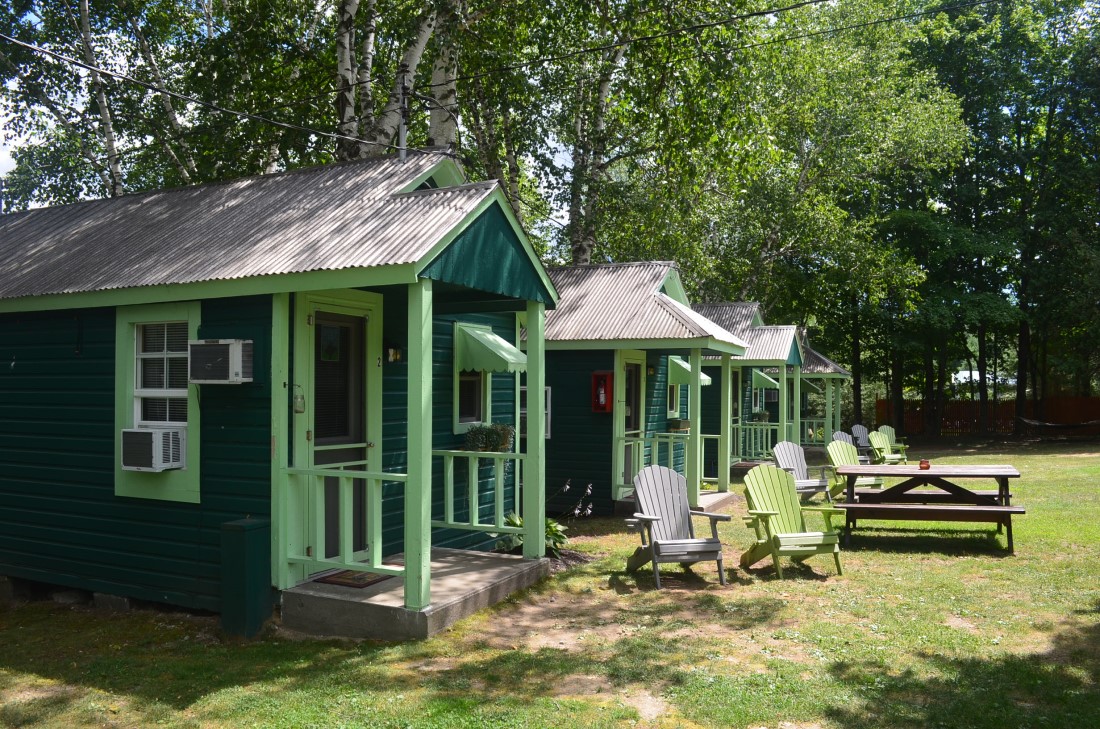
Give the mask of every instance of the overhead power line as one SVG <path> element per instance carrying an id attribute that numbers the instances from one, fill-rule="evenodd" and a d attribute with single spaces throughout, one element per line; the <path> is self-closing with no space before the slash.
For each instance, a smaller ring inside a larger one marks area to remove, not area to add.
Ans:
<path id="1" fill-rule="evenodd" d="M 336 140 L 343 140 L 385 148 L 399 150 L 397 146 L 385 143 L 365 140 L 347 135 L 315 129 L 307 126 L 285 122 L 248 112 L 226 108 L 214 103 L 166 89 L 128 75 L 98 67 L 42 47 L 16 39 L 0 32 L 0 38 L 9 42 L 80 68 L 99 73 L 109 77 L 137 85 L 157 93 L 165 94 L 182 101 L 199 105 L 219 113 L 227 114 L 268 124 L 291 130 L 304 132 Z"/>

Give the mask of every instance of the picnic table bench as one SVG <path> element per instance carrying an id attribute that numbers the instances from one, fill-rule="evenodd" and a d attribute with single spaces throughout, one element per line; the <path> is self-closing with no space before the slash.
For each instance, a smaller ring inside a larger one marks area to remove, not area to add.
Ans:
<path id="1" fill-rule="evenodd" d="M 1006 532 L 1009 552 L 1014 553 L 1011 516 L 1027 513 L 1022 507 L 1012 506 L 1008 480 L 1020 477 L 1018 470 L 1009 465 L 969 466 L 935 465 L 922 469 L 917 465 L 874 465 L 838 466 L 837 473 L 847 478 L 847 501 L 836 505 L 846 511 L 846 544 L 850 543 L 851 534 L 860 519 L 983 522 L 995 523 Z M 881 490 L 855 488 L 856 479 L 868 476 L 904 478 L 901 483 Z M 996 490 L 975 490 L 959 485 L 956 480 L 993 477 L 999 486 Z"/>

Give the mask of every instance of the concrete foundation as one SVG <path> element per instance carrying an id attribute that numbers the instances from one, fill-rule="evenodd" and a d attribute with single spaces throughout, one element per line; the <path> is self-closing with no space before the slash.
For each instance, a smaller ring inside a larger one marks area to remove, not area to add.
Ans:
<path id="1" fill-rule="evenodd" d="M 103 593 L 94 593 L 92 597 L 93 605 L 97 610 L 113 613 L 128 612 L 131 608 L 131 602 L 129 598 L 122 596 Z"/>
<path id="2" fill-rule="evenodd" d="M 477 611 L 502 601 L 514 592 L 532 585 L 549 574 L 549 560 L 526 560 L 519 556 L 436 548 L 431 551 L 431 605 L 421 610 L 405 609 L 403 582 L 400 577 L 393 577 L 363 588 L 308 582 L 282 592 L 282 624 L 287 628 L 310 635 L 396 641 L 427 638 Z M 400 563 L 400 555 L 391 561 Z"/>

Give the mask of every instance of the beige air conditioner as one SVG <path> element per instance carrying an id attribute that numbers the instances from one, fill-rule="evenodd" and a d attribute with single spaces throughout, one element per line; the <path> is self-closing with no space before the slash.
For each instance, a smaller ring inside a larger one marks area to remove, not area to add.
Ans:
<path id="1" fill-rule="evenodd" d="M 229 339 L 189 340 L 189 382 L 195 384 L 239 384 L 253 382 L 253 344 L 252 340 Z"/>

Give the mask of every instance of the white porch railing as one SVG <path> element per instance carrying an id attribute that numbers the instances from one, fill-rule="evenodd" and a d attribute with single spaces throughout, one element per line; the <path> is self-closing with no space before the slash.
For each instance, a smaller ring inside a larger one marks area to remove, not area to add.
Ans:
<path id="1" fill-rule="evenodd" d="M 682 459 L 678 469 L 676 460 L 677 446 L 681 446 L 681 453 L 685 453 L 690 434 L 682 432 L 661 432 L 648 437 L 637 435 L 630 435 L 618 438 L 616 442 L 616 448 L 621 457 L 619 461 L 624 466 L 620 472 L 617 468 L 616 477 L 618 481 L 615 485 L 613 499 L 622 500 L 634 490 L 633 478 L 644 467 L 655 464 L 664 465 L 684 474 L 684 463 Z"/>
<path id="2" fill-rule="evenodd" d="M 743 451 L 741 457 L 747 460 L 758 460 L 767 457 L 775 443 L 783 439 L 780 435 L 780 427 L 778 423 L 762 422 L 747 422 L 741 424 L 735 431 L 736 440 L 742 444 Z"/>
<path id="3" fill-rule="evenodd" d="M 801 419 L 801 438 L 800 443 L 803 445 L 824 445 L 831 434 L 826 433 L 826 422 L 825 418 L 807 418 L 805 417 Z"/>
<path id="4" fill-rule="evenodd" d="M 287 562 L 307 565 L 307 573 L 328 569 L 346 569 L 389 575 L 404 575 L 404 567 L 382 564 L 382 515 L 383 485 L 387 483 L 406 483 L 407 474 L 364 471 L 365 461 L 332 464 L 311 468 L 287 468 L 289 493 L 283 503 L 294 505 L 300 514 L 309 514 L 309 523 L 305 525 L 305 540 L 297 547 L 288 544 Z M 326 488 L 334 482 L 337 490 L 335 519 L 331 523 L 326 508 Z M 335 556 L 326 556 L 327 532 L 331 524 L 336 529 L 338 549 Z M 362 488 L 363 505 L 359 520 L 355 512 L 356 488 Z M 355 538 L 357 529 L 362 533 L 362 546 L 358 549 Z"/>
<path id="5" fill-rule="evenodd" d="M 470 531 L 516 534 L 522 534 L 525 529 L 506 525 L 506 497 L 510 490 L 513 505 L 511 510 L 521 515 L 521 493 L 526 457 L 524 453 L 450 450 L 433 450 L 433 459 L 441 459 L 444 495 L 442 519 L 433 519 L 430 526 Z M 481 520 L 481 511 L 485 503 L 481 485 L 481 462 L 485 460 L 492 461 L 489 479 L 492 485 L 492 523 Z M 456 496 L 459 504 L 465 506 L 468 518 L 462 520 L 456 514 Z"/>

